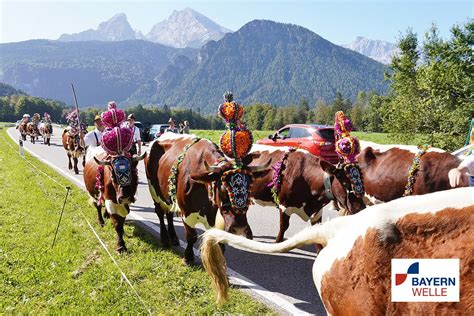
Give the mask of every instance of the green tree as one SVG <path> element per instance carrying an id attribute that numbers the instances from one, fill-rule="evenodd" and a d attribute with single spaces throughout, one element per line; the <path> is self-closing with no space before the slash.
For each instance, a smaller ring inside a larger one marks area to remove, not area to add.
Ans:
<path id="1" fill-rule="evenodd" d="M 326 104 L 326 102 L 322 99 L 320 99 L 316 102 L 315 107 L 313 113 L 313 122 L 319 124 L 331 124 L 332 118 L 332 111 L 330 106 Z"/>
<path id="2" fill-rule="evenodd" d="M 399 139 L 405 141 L 416 134 L 421 135 L 424 142 L 446 149 L 455 149 L 461 146 L 465 137 L 470 119 L 470 114 L 474 109 L 474 89 L 473 82 L 474 64 L 473 57 L 474 31 L 474 22 L 469 22 L 462 26 L 454 26 L 451 30 L 451 37 L 446 42 L 440 38 L 436 26 L 432 26 L 425 35 L 422 48 L 424 57 L 421 61 L 416 34 L 410 30 L 399 40 L 400 54 L 394 57 L 390 66 L 391 71 L 388 75 L 391 85 L 392 93 L 382 107 L 383 123 L 385 128 Z"/>

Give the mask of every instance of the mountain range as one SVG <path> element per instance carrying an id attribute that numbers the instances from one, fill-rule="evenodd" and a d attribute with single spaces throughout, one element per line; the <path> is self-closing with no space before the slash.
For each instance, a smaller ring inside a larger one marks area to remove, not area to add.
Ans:
<path id="1" fill-rule="evenodd" d="M 115 15 L 110 19 L 104 22 L 100 23 L 96 30 L 90 29 L 79 33 L 69 34 L 63 34 L 57 39 L 61 41 L 69 42 L 74 41 L 90 41 L 94 40 L 99 41 L 120 41 L 138 39 L 145 39 L 141 32 L 133 30 L 129 23 L 125 14 L 123 12 Z"/>
<path id="2" fill-rule="evenodd" d="M 219 25 L 205 16 L 189 8 L 179 11 L 175 10 L 168 19 L 161 22 L 152 27 L 146 38 L 151 41 L 178 48 L 190 47 L 195 48 L 199 48 L 209 41 L 212 40 L 218 41 L 227 33 L 231 32 L 231 31 Z"/>
<path id="3" fill-rule="evenodd" d="M 119 41 L 136 39 L 149 41 L 177 48 L 183 48 L 188 47 L 195 48 L 199 48 L 211 40 L 215 41 L 219 40 L 232 30 L 221 26 L 202 14 L 190 8 L 186 8 L 182 10 L 174 10 L 168 18 L 154 25 L 149 32 L 145 35 L 141 32 L 133 29 L 124 13 L 117 14 L 108 20 L 99 24 L 96 30 L 90 29 L 79 33 L 71 34 L 63 34 L 57 39 L 60 41 L 88 41 L 92 40 L 103 41 Z M 361 54 L 385 64 L 390 63 L 392 56 L 397 53 L 397 48 L 396 44 L 379 40 L 373 40 L 358 36 L 352 43 L 340 45 L 343 47 L 348 48 Z"/>
<path id="4" fill-rule="evenodd" d="M 0 44 L 0 81 L 25 91 L 30 95 L 59 100 L 71 104 L 72 98 L 70 83 L 74 83 L 78 93 L 79 105 L 86 106 L 105 104 L 111 100 L 121 101 L 126 99 L 136 90 L 149 79 L 161 72 L 179 56 L 193 59 L 198 52 L 192 48 L 178 49 L 142 40 L 132 40 L 116 42 L 89 41 L 79 42 L 67 42 L 44 40 L 31 40 L 26 42 Z"/>
<path id="5" fill-rule="evenodd" d="M 399 50 L 396 44 L 384 41 L 378 40 L 373 40 L 358 36 L 353 42 L 340 46 L 350 49 L 384 64 L 389 64 L 393 56 L 397 54 Z"/>
<path id="6" fill-rule="evenodd" d="M 201 48 L 195 60 L 179 58 L 159 75 L 145 84 L 127 100 L 131 103 L 181 104 L 190 107 L 198 107 L 205 112 L 211 112 L 221 100 L 222 92 L 231 89 L 241 102 L 247 104 L 255 102 L 266 102 L 278 105 L 285 105 L 298 102 L 300 97 L 305 97 L 313 104 L 319 97 L 328 100 L 333 98 L 337 92 L 341 92 L 345 97 L 354 98 L 360 90 L 373 90 L 384 93 L 386 87 L 383 81 L 385 67 L 379 63 L 359 54 L 331 43 L 311 31 L 300 26 L 264 20 L 256 20 L 246 24 L 236 32 L 227 34 L 221 41 L 211 41 Z"/>
<path id="7" fill-rule="evenodd" d="M 334 44 L 301 26 L 264 20 L 253 20 L 235 32 L 231 32 L 191 9 L 176 11 L 166 20 L 155 25 L 146 36 L 132 28 L 124 14 L 117 14 L 109 20 L 100 24 L 96 29 L 68 35 L 64 33 L 58 41 L 44 40 L 32 40 L 23 42 L 0 44 L 0 81 L 10 84 L 32 95 L 71 102 L 70 82 L 74 82 L 79 94 L 79 104 L 83 106 L 102 105 L 112 99 L 130 104 L 152 104 L 199 108 L 203 113 L 213 111 L 225 90 L 232 90 L 239 101 L 246 104 L 254 102 L 266 102 L 278 105 L 285 105 L 298 102 L 304 96 L 313 104 L 319 97 L 330 101 L 339 91 L 347 98 L 354 98 L 360 90 L 373 90 L 383 93 L 387 87 L 383 81 L 384 65 L 362 55 Z"/>
<path id="8" fill-rule="evenodd" d="M 142 40 L 146 40 L 177 48 L 183 48 L 188 47 L 195 48 L 199 48 L 210 40 L 219 40 L 227 33 L 231 31 L 219 25 L 200 13 L 189 8 L 179 11 L 175 10 L 169 17 L 169 18 L 154 25 L 145 37 L 140 31 L 133 30 L 125 14 L 121 13 L 117 14 L 107 21 L 100 23 L 96 30 L 90 29 L 79 33 L 71 34 L 63 34 L 57 39 L 60 41 L 89 41 L 93 40 L 102 41 L 120 41 L 137 39 Z"/>

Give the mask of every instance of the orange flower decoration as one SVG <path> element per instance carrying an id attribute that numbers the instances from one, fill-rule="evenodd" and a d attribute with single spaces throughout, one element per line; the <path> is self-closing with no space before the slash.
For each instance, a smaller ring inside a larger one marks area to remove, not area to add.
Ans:
<path id="1" fill-rule="evenodd" d="M 233 101 L 231 102 L 224 102 L 219 108 L 219 113 L 222 118 L 227 122 L 232 121 L 230 120 L 237 121 L 241 120 L 243 113 L 244 110 L 242 106 Z M 237 108 L 238 108 L 238 112 L 236 116 L 236 112 L 235 114 Z"/>
<path id="2" fill-rule="evenodd" d="M 242 130 L 235 131 L 235 141 L 232 145 L 231 136 L 231 131 L 228 131 L 223 134 L 220 139 L 220 147 L 226 156 L 237 159 L 241 159 L 245 157 L 249 152 L 252 146 L 253 140 L 252 134 L 249 130 L 245 129 L 240 129 Z M 237 157 L 234 157 L 233 151 L 231 146 L 234 145 L 235 151 Z"/>

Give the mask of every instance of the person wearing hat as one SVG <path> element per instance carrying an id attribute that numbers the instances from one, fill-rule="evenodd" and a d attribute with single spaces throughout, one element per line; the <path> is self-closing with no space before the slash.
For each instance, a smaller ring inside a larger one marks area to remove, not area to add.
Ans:
<path id="1" fill-rule="evenodd" d="M 84 142 L 87 150 L 88 147 L 96 147 L 100 146 L 101 142 L 102 135 L 105 128 L 103 124 L 102 123 L 100 115 L 96 115 L 94 119 L 94 124 L 95 128 L 94 131 L 91 131 L 86 134 L 84 138 Z"/>
<path id="2" fill-rule="evenodd" d="M 133 144 L 129 152 L 132 156 L 137 154 L 141 156 L 141 147 L 142 143 L 139 128 L 135 126 L 135 121 L 136 119 L 133 113 L 127 117 L 128 123 L 128 127 L 132 129 L 133 129 Z M 138 146 L 138 152 L 137 149 L 137 144 Z"/>
<path id="3" fill-rule="evenodd" d="M 169 126 L 165 131 L 166 132 L 179 133 L 179 131 L 175 124 L 174 120 L 171 117 L 168 122 Z"/>

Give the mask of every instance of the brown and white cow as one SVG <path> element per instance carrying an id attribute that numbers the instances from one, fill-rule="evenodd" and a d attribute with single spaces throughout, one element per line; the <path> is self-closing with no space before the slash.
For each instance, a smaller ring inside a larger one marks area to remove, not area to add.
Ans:
<path id="1" fill-rule="evenodd" d="M 35 144 L 36 139 L 39 135 L 39 132 L 37 124 L 34 122 L 30 122 L 28 123 L 27 124 L 26 131 L 28 136 L 30 136 L 30 139 L 31 143 Z"/>
<path id="2" fill-rule="evenodd" d="M 184 263 L 192 263 L 194 259 L 193 246 L 197 239 L 196 225 L 200 223 L 207 228 L 218 227 L 232 233 L 243 235 L 248 238 L 252 238 L 252 232 L 247 221 L 246 213 L 248 206 L 237 211 L 230 203 L 229 195 L 221 180 L 223 173 L 233 168 L 233 163 L 225 158 L 215 144 L 206 139 L 201 139 L 194 143 L 196 136 L 192 135 L 182 135 L 171 133 L 165 133 L 151 145 L 148 156 L 145 160 L 146 171 L 150 192 L 154 201 L 156 214 L 159 218 L 161 231 L 160 236 L 163 246 L 169 246 L 170 241 L 174 244 L 179 244 L 173 225 L 173 219 L 172 202 L 169 193 L 169 180 L 172 169 L 178 158 L 184 151 L 186 146 L 192 144 L 189 148 L 179 166 L 176 182 L 176 200 L 179 213 L 184 223 L 187 245 L 183 259 Z M 255 179 L 268 171 L 269 162 L 262 166 L 254 166 L 249 168 Z M 166 213 L 168 224 L 168 230 L 163 218 Z M 251 162 L 252 156 L 247 156 L 247 163 Z M 218 166 L 213 165 L 219 161 Z"/>
<path id="3" fill-rule="evenodd" d="M 379 150 L 368 147 L 364 148 L 357 157 L 363 176 L 366 194 L 373 198 L 380 201 L 386 202 L 403 196 L 408 177 L 408 171 L 412 165 L 414 160 L 416 151 L 410 150 L 406 145 L 407 149 L 403 149 L 394 147 L 387 150 Z M 421 157 L 420 166 L 413 189 L 413 195 L 419 195 L 438 191 L 451 189 L 448 176 L 449 170 L 457 167 L 461 162 L 459 158 L 449 153 L 436 150 L 427 152 Z M 466 181 L 460 186 L 469 186 Z"/>
<path id="4" fill-rule="evenodd" d="M 228 282 L 225 269 L 225 261 L 218 243 L 223 243 L 242 250 L 260 253 L 281 253 L 305 245 L 317 243 L 325 246 L 315 260 L 312 271 L 313 280 L 328 314 L 335 315 L 374 315 L 391 314 L 408 315 L 461 314 L 472 315 L 474 311 L 474 251 L 474 188 L 460 188 L 418 196 L 409 196 L 386 203 L 369 207 L 355 215 L 335 218 L 321 225 L 313 226 L 302 231 L 284 242 L 277 244 L 262 243 L 245 239 L 217 230 L 210 230 L 205 233 L 201 249 L 202 261 L 217 290 L 218 302 L 227 300 Z M 460 303 L 419 303 L 391 302 L 391 258 L 460 258 Z"/>
<path id="5" fill-rule="evenodd" d="M 22 140 L 25 141 L 27 136 L 28 135 L 27 130 L 28 121 L 23 119 L 20 124 L 19 123 L 18 129 L 20 133 Z"/>
<path id="6" fill-rule="evenodd" d="M 362 198 L 358 198 L 352 191 L 351 183 L 344 171 L 304 150 L 299 149 L 290 153 L 285 164 L 285 168 L 282 172 L 282 185 L 279 193 L 280 227 L 276 242 L 283 241 L 285 232 L 288 228 L 290 215 L 297 214 L 303 221 L 309 221 L 313 224 L 320 222 L 322 215 L 322 208 L 334 199 L 340 208 L 346 210 L 348 214 L 355 214 L 366 207 Z M 264 177 L 257 179 L 253 185 L 252 192 L 252 197 L 255 203 L 262 206 L 276 206 L 269 185 L 275 173 L 274 169 Z M 259 157 L 252 162 L 258 164 L 271 160 L 272 167 L 278 163 L 290 148 L 259 145 L 254 145 L 251 152 Z M 325 191 L 325 176 L 330 182 L 330 190 L 333 197 Z"/>
<path id="7" fill-rule="evenodd" d="M 39 133 L 43 138 L 43 143 L 49 146 L 50 146 L 50 142 L 51 136 L 53 132 L 53 128 L 51 123 L 49 122 L 41 122 L 39 126 Z"/>
<path id="8" fill-rule="evenodd" d="M 124 229 L 123 227 L 126 216 L 130 213 L 130 204 L 134 202 L 138 184 L 137 165 L 140 160 L 144 159 L 146 153 L 139 157 L 135 156 L 131 158 L 126 156 L 108 157 L 102 147 L 88 147 L 87 156 L 84 171 L 84 182 L 87 190 L 98 213 L 98 222 L 102 227 L 105 223 L 101 213 L 102 207 L 102 203 L 105 203 L 105 215 L 111 218 L 112 222 L 117 234 L 117 244 L 116 251 L 122 252 L 127 250 L 123 237 Z M 101 202 L 99 186 L 103 186 L 103 193 Z M 99 172 L 99 166 L 101 166 L 103 171 Z"/>
<path id="9" fill-rule="evenodd" d="M 75 174 L 79 174 L 78 165 L 78 160 L 81 155 L 83 156 L 83 166 L 85 166 L 85 160 L 84 149 L 81 144 L 80 137 L 77 133 L 73 133 L 70 128 L 65 128 L 62 134 L 62 142 L 63 146 L 67 153 L 68 159 L 68 170 L 74 169 Z M 72 157 L 74 165 L 70 162 Z"/>

